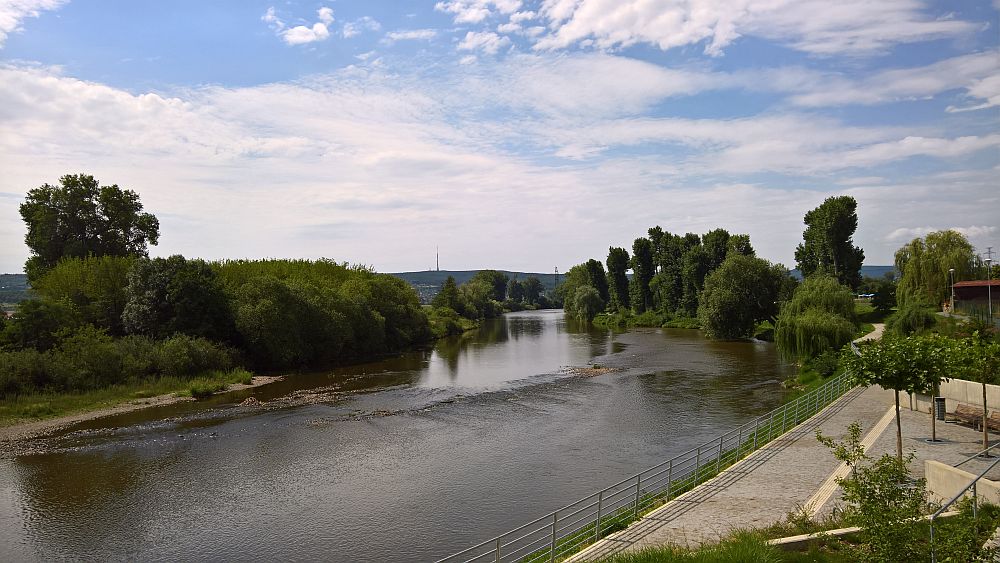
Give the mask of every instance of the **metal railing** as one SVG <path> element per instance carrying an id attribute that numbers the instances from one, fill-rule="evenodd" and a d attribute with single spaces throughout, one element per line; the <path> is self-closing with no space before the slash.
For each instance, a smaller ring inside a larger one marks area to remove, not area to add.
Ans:
<path id="1" fill-rule="evenodd" d="M 978 521 L 978 504 L 977 483 L 991 470 L 1000 462 L 1000 458 L 998 458 L 992 463 L 977 476 L 965 487 L 944 504 L 933 514 L 929 517 L 929 537 L 931 557 L 931 562 L 936 563 L 934 524 L 935 520 L 952 505 L 971 491 L 973 518 Z"/>
<path id="2" fill-rule="evenodd" d="M 813 390 L 749 422 L 714 439 L 508 532 L 440 560 L 446 562 L 556 561 L 569 556 L 608 535 L 624 528 L 644 514 L 690 490 L 817 413 L 852 387 L 848 373 L 844 373 Z"/>

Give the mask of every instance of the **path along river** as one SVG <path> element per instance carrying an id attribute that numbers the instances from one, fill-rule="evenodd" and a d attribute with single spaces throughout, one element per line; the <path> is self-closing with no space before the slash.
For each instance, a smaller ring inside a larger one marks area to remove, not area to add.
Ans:
<path id="1" fill-rule="evenodd" d="M 514 527 L 696 445 L 779 404 L 783 394 L 779 381 L 794 373 L 767 343 L 715 343 L 690 330 L 643 330 L 620 334 L 587 328 L 565 319 L 561 311 L 514 313 L 487 323 L 478 331 L 444 341 L 429 350 L 321 374 L 299 375 L 263 388 L 88 422 L 45 441 L 46 453 L 0 459 L 0 561 L 71 559 L 118 560 L 202 560 L 426 561 L 444 556 Z M 594 377 L 579 377 L 562 368 L 593 363 L 627 369 Z M 238 406 L 249 395 L 263 406 Z"/>

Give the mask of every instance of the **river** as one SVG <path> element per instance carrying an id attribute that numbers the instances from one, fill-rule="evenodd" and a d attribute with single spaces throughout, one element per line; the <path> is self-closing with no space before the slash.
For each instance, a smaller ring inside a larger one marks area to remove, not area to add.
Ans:
<path id="1" fill-rule="evenodd" d="M 537 517 L 687 449 L 780 404 L 784 392 L 778 382 L 794 373 L 767 343 L 720 343 L 707 341 L 698 331 L 662 329 L 615 334 L 569 322 L 559 310 L 508 314 L 466 335 L 441 341 L 432 349 L 320 374 L 297 375 L 271 386 L 84 423 L 48 440 L 51 452 L 0 460 L 0 561 L 72 559 L 173 561 L 202 560 L 426 561 L 450 554 Z M 593 363 L 628 368 L 596 377 L 578 377 L 562 368 Z M 238 406 L 249 395 L 261 400 L 263 406 Z"/>

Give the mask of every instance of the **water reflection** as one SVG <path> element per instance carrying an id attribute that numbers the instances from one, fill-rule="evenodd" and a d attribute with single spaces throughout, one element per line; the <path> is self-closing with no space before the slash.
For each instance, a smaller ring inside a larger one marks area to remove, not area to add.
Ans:
<path id="1" fill-rule="evenodd" d="M 148 412 L 114 420 L 130 426 L 67 438 L 64 452 L 0 462 L 0 561 L 69 559 L 126 560 L 275 560 L 396 561 L 433 560 L 497 534 L 716 436 L 719 432 L 774 407 L 782 399 L 780 386 L 762 383 L 787 372 L 770 345 L 708 342 L 696 331 L 647 331 L 641 339 L 626 339 L 567 319 L 559 312 L 526 312 L 485 323 L 482 329 L 442 341 L 432 348 L 367 364 L 290 378 L 276 385 L 246 392 L 264 399 L 324 386 L 367 392 L 346 394 L 328 403 L 250 412 L 218 404 L 215 417 L 194 415 L 205 403 L 181 405 L 157 414 L 176 418 L 150 421 Z M 641 359 L 640 369 L 591 378 L 568 377 L 560 367 L 585 365 L 599 355 L 622 351 Z M 392 416 L 350 417 L 344 413 L 392 411 Z"/>

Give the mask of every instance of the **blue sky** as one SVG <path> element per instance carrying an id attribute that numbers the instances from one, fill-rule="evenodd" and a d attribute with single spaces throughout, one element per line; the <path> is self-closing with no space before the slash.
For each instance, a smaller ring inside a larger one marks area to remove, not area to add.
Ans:
<path id="1" fill-rule="evenodd" d="M 1000 246 L 1000 2 L 768 0 L 485 0 L 324 2 L 39 0 L 0 0 L 0 271 L 18 271 L 28 254 L 17 206 L 28 189 L 80 171 L 140 192 L 146 207 L 161 219 L 161 243 L 151 253 L 205 257 L 325 257 L 373 265 L 380 271 L 421 270 L 433 265 L 435 246 L 441 246 L 442 267 L 546 271 L 605 256 L 609 245 L 628 247 L 653 224 L 673 232 L 705 232 L 718 226 L 750 235 L 760 256 L 792 266 L 805 212 L 832 195 L 853 195 L 859 202 L 860 226 L 855 238 L 871 264 L 889 264 L 898 246 L 933 229 L 958 228 L 980 249 Z"/>

